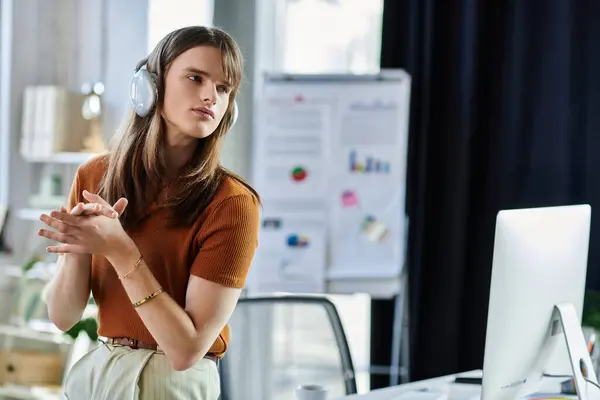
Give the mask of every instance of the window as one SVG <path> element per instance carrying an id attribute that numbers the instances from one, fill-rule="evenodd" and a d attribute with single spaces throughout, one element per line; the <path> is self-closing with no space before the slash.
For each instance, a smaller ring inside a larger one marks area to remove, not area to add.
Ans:
<path id="1" fill-rule="evenodd" d="M 259 54 L 256 59 L 265 65 L 258 66 L 259 70 L 263 70 L 293 74 L 327 74 L 331 73 L 354 74 L 376 73 L 380 72 L 381 31 L 383 12 L 383 0 L 265 0 L 272 7 L 263 9 L 263 20 L 259 20 L 259 28 L 265 28 L 260 37 L 264 43 L 258 43 L 264 52 Z M 368 392 L 370 386 L 370 297 L 366 295 L 345 295 L 329 294 L 328 298 L 336 305 L 345 328 L 355 365 L 358 393 Z"/>
<path id="2" fill-rule="evenodd" d="M 8 2 L 0 2 L 0 209 L 4 206 L 8 206 L 9 198 L 8 187 L 9 183 L 10 151 L 11 124 L 10 111 L 11 94 L 10 89 L 10 67 L 12 60 L 11 56 L 12 48 L 12 23 L 11 19 L 12 14 L 12 10 Z M 3 219 L 1 209 L 0 211 L 0 220 Z M 2 227 L 2 223 L 0 223 L 0 228 Z"/>
<path id="3" fill-rule="evenodd" d="M 276 30 L 280 41 L 276 45 L 276 69 L 288 73 L 316 74 L 321 73 L 377 73 L 380 68 L 381 29 L 383 10 L 383 0 L 280 0 L 280 10 Z"/>
<path id="4" fill-rule="evenodd" d="M 148 52 L 152 51 L 158 42 L 167 34 L 172 31 L 186 26 L 197 25 L 211 26 L 213 22 L 214 0 L 149 0 L 148 5 Z"/>

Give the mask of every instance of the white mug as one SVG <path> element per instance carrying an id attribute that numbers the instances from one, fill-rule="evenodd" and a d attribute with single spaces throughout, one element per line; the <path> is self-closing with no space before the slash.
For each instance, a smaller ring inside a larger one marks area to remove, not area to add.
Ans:
<path id="1" fill-rule="evenodd" d="M 300 385 L 296 388 L 295 392 L 297 400 L 327 400 L 327 394 L 328 390 L 324 386 L 312 384 L 306 384 L 304 385 Z"/>

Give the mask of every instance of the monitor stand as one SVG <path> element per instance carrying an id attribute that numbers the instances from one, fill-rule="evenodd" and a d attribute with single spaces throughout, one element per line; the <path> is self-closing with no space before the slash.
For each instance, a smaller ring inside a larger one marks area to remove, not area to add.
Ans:
<path id="1" fill-rule="evenodd" d="M 592 384 L 585 381 L 587 380 L 596 383 L 598 383 L 592 360 L 589 353 L 581 326 L 575 307 L 569 303 L 555 305 L 551 323 L 551 335 L 563 334 L 566 344 L 570 364 L 572 369 L 575 388 L 578 394 L 578 398 L 582 400 L 587 400 L 590 398 L 600 399 L 600 389 Z M 560 321 L 560 326 L 556 325 Z M 587 395 L 592 392 L 592 396 Z"/>

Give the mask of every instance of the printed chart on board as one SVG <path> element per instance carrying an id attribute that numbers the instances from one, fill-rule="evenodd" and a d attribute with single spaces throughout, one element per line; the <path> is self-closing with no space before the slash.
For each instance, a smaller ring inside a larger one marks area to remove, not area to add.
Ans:
<path id="1" fill-rule="evenodd" d="M 258 122 L 255 129 L 252 182 L 262 197 L 263 205 L 259 243 L 248 283 L 257 291 L 321 292 L 326 290 L 326 279 L 392 278 L 399 276 L 404 263 L 405 233 L 405 184 L 410 78 L 404 73 L 397 75 L 392 78 L 339 76 L 266 79 L 258 109 Z"/>
<path id="2" fill-rule="evenodd" d="M 260 129 L 259 139 L 256 143 L 254 183 L 263 199 L 263 211 L 259 244 L 252 272 L 256 272 L 259 291 L 320 292 L 324 290 L 326 262 L 327 198 L 327 182 L 326 168 L 331 112 L 330 100 L 322 98 L 308 98 L 297 96 L 271 96 L 264 101 L 264 119 Z"/>
<path id="3" fill-rule="evenodd" d="M 330 200 L 330 277 L 390 278 L 396 276 L 404 260 L 406 145 L 406 134 L 403 128 L 408 116 L 404 114 L 406 102 L 381 93 L 376 97 L 349 97 L 339 102 L 339 128 L 332 135 L 332 155 L 328 169 L 331 175 Z"/>

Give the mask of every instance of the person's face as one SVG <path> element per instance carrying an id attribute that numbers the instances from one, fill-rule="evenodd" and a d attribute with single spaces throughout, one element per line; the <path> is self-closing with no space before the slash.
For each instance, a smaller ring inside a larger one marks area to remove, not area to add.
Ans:
<path id="1" fill-rule="evenodd" d="M 165 78 L 165 88 L 162 111 L 162 116 L 166 122 L 168 139 L 171 144 L 177 144 L 192 138 L 203 138 L 212 134 L 218 126 L 227 109 L 231 90 L 230 83 L 225 80 L 221 54 L 220 50 L 210 46 L 198 46 L 190 49 L 178 56 L 168 67 Z"/>

